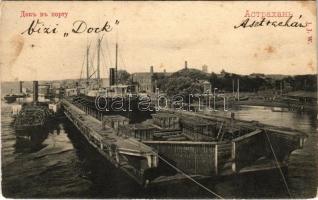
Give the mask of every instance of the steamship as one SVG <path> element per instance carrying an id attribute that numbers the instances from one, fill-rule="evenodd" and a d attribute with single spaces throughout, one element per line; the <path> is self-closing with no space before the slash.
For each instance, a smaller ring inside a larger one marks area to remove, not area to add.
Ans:
<path id="1" fill-rule="evenodd" d="M 4 99 L 7 103 L 11 103 L 15 102 L 17 98 L 22 98 L 26 96 L 27 95 L 23 93 L 22 88 L 22 83 L 24 82 L 20 81 L 19 84 L 19 93 L 17 94 L 12 93 L 12 89 L 10 94 L 6 94 L 4 97 Z"/>
<path id="2" fill-rule="evenodd" d="M 34 132 L 43 131 L 43 130 L 47 124 L 48 120 L 52 117 L 53 117 L 57 110 L 57 106 L 58 104 L 50 102 L 50 100 L 48 100 L 44 102 L 39 101 L 39 92 L 38 94 L 39 86 L 38 81 L 33 81 L 33 98 L 32 102 L 25 102 L 20 105 L 21 106 L 13 122 L 13 126 L 17 134 L 34 133 Z"/>
<path id="3" fill-rule="evenodd" d="M 91 74 L 89 73 L 90 65 L 89 58 L 90 60 L 90 49 L 91 48 L 87 47 L 86 54 L 86 87 L 81 89 L 80 90 L 78 82 L 77 84 L 77 95 L 72 98 L 72 102 L 76 105 L 80 106 L 84 106 L 92 110 L 99 116 L 108 115 L 121 115 L 128 118 L 133 122 L 138 122 L 139 119 L 150 117 L 150 112 L 143 112 L 138 109 L 138 105 L 141 100 L 137 92 L 136 85 L 128 85 L 120 84 L 118 80 L 118 45 L 116 42 L 116 47 L 115 68 L 109 68 L 109 86 L 105 87 L 101 85 L 100 68 L 100 64 L 101 44 L 102 38 L 99 38 L 97 42 L 97 67 L 96 71 Z M 95 84 L 91 82 L 93 82 L 91 78 L 96 72 L 96 76 L 97 75 Z"/>

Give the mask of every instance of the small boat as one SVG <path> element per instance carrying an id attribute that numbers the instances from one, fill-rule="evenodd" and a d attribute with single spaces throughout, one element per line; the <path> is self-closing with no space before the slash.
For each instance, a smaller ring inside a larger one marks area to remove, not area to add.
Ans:
<path id="1" fill-rule="evenodd" d="M 250 100 L 249 99 L 249 97 L 247 96 L 241 96 L 240 98 L 239 96 L 239 100 L 236 96 L 235 99 L 235 100 L 244 101 Z"/>
<path id="2" fill-rule="evenodd" d="M 8 94 L 4 96 L 4 100 L 8 103 L 12 103 L 16 101 L 17 98 L 22 98 L 26 96 L 25 94 L 15 94 L 9 93 L 11 94 Z"/>
<path id="3" fill-rule="evenodd" d="M 12 103 L 16 101 L 18 97 L 19 98 L 23 98 L 26 97 L 26 94 L 22 92 L 23 90 L 22 91 L 22 86 L 23 82 L 21 80 L 19 83 L 19 93 L 15 94 L 14 94 L 11 89 L 11 93 L 4 96 L 4 100 L 8 103 Z"/>

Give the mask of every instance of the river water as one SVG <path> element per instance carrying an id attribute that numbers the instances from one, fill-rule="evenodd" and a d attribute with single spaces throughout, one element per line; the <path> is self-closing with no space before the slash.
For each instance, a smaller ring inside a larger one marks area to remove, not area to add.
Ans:
<path id="1" fill-rule="evenodd" d="M 142 189 L 123 173 L 106 162 L 95 150 L 90 147 L 75 128 L 65 118 L 61 118 L 36 135 L 16 135 L 11 125 L 13 119 L 11 115 L 11 105 L 2 102 L 1 108 L 2 172 L 2 192 L 5 197 L 32 198 L 110 198 L 211 198 L 215 197 L 191 181 Z M 250 106 L 242 106 L 236 113 L 236 118 L 259 121 L 264 123 L 295 128 L 306 132 L 309 136 L 303 149 L 293 152 L 290 158 L 287 182 L 293 198 L 304 198 L 315 197 L 317 190 L 317 155 L 318 150 L 316 128 L 317 119 L 316 113 L 272 112 L 271 108 Z M 285 198 L 289 197 L 278 170 L 268 173 L 261 173 L 229 177 L 216 180 L 201 180 L 203 185 L 225 198 Z"/>

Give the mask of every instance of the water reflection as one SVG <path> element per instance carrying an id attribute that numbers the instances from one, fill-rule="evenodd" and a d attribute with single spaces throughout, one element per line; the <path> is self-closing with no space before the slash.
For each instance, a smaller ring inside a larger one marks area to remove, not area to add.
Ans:
<path id="1" fill-rule="evenodd" d="M 38 151 L 45 147 L 47 145 L 43 145 L 42 142 L 47 138 L 48 134 L 49 133 L 43 134 L 42 134 L 43 132 L 39 134 L 33 133 L 22 136 L 23 135 L 16 136 L 15 151 L 15 153 L 29 153 Z"/>
<path id="2" fill-rule="evenodd" d="M 276 112 L 271 109 L 271 107 L 257 106 L 241 106 L 238 108 L 237 106 L 234 110 L 236 118 L 246 120 L 252 120 L 259 121 L 262 123 L 277 126 L 287 127 L 311 133 L 312 131 L 316 130 L 317 126 L 317 121 L 316 119 L 317 115 L 317 111 L 307 112 Z"/>

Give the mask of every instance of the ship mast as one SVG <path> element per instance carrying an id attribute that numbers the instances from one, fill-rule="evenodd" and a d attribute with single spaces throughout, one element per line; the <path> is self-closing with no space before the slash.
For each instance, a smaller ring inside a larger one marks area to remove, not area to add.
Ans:
<path id="1" fill-rule="evenodd" d="M 116 50 L 115 65 L 115 85 L 117 85 L 118 79 L 117 81 L 118 77 L 117 74 L 118 76 L 117 72 L 118 74 L 118 44 L 116 41 Z"/>
<path id="2" fill-rule="evenodd" d="M 97 74 L 98 88 L 100 85 L 100 54 L 101 44 L 101 40 L 102 39 L 98 38 L 97 49 L 98 52 L 97 57 Z"/>
<path id="3" fill-rule="evenodd" d="M 87 77 L 87 82 L 86 83 L 88 87 L 89 83 L 89 46 L 87 46 L 86 57 L 86 77 L 87 75 L 86 79 Z"/>
<path id="4" fill-rule="evenodd" d="M 240 82 L 238 77 L 237 82 L 237 98 L 239 102 L 240 100 L 240 83 L 239 85 Z"/>

